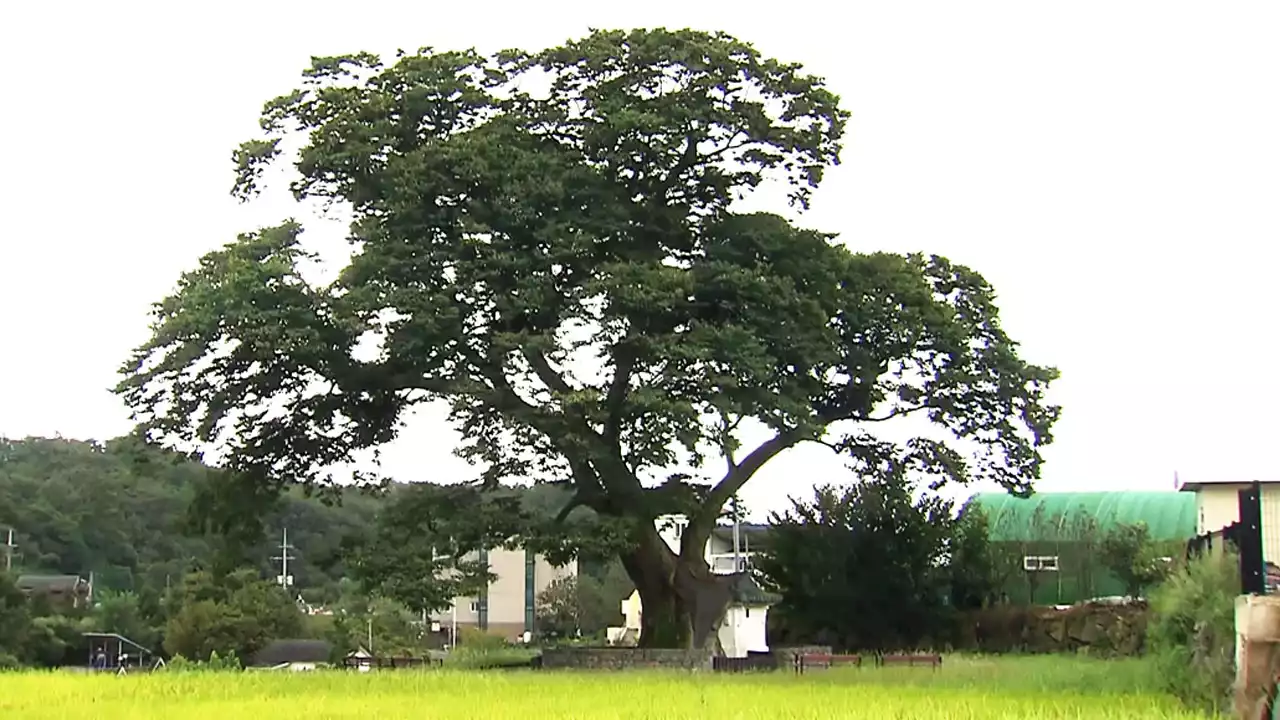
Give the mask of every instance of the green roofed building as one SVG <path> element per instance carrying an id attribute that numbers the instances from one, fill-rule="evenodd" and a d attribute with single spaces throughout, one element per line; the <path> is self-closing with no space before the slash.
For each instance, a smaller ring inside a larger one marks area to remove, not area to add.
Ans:
<path id="1" fill-rule="evenodd" d="M 1049 605 L 1070 604 L 1091 598 L 1123 595 L 1126 589 L 1102 564 L 1098 551 L 1103 537 L 1118 526 L 1146 523 L 1151 537 L 1171 557 L 1180 555 L 1197 530 L 1196 498 L 1187 492 L 1117 492 L 1039 493 L 1024 500 L 1005 493 L 978 493 L 965 504 L 965 512 L 977 507 L 986 517 L 1006 595 L 1011 602 Z"/>

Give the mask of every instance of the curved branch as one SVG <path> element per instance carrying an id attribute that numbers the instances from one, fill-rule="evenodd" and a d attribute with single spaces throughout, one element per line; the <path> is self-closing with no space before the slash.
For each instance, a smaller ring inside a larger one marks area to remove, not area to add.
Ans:
<path id="1" fill-rule="evenodd" d="M 712 488 L 696 514 L 690 522 L 682 538 L 681 555 L 687 557 L 700 557 L 707 537 L 713 528 L 718 512 L 760 468 L 783 451 L 812 436 L 800 429 L 793 429 L 778 434 L 758 446 L 735 465 Z"/>
<path id="2" fill-rule="evenodd" d="M 572 511 L 585 504 L 584 500 L 579 494 L 575 494 L 570 500 L 557 514 L 553 520 L 553 524 L 561 524 L 565 522 Z"/>
<path id="3" fill-rule="evenodd" d="M 619 345 L 614 351 L 614 374 L 606 398 L 605 405 L 606 415 L 604 429 L 604 438 L 613 448 L 617 448 L 620 440 L 623 416 L 623 407 L 637 360 L 635 353 L 625 345 Z"/>
<path id="4" fill-rule="evenodd" d="M 864 422 L 883 422 L 892 419 L 909 415 L 930 407 L 927 403 L 906 408 L 895 408 L 886 415 L 879 417 L 870 417 L 860 418 Z"/>
<path id="5" fill-rule="evenodd" d="M 731 464 L 727 473 L 712 487 L 695 516 L 691 519 L 682 539 L 681 554 L 692 553 L 700 555 L 720 510 L 758 470 L 783 451 L 804 441 L 819 441 L 828 426 L 839 421 L 853 419 L 855 415 L 848 412 L 829 411 L 819 413 L 811 425 L 797 427 L 780 432 L 757 447 L 738 462 Z"/>
<path id="6" fill-rule="evenodd" d="M 540 381 L 554 393 L 563 394 L 573 393 L 573 388 L 564 377 L 553 368 L 544 353 L 528 348 L 522 348 L 521 352 L 533 369 Z"/>

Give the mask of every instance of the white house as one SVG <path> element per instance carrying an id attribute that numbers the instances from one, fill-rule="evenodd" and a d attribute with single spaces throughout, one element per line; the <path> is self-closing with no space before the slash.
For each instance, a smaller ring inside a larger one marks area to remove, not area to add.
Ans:
<path id="1" fill-rule="evenodd" d="M 767 611 L 779 598 L 764 591 L 748 573 L 734 573 L 731 588 L 731 600 L 724 620 L 718 631 L 718 635 L 722 649 L 727 657 L 746 657 L 749 652 L 767 652 Z"/>
<path id="2" fill-rule="evenodd" d="M 369 672 L 373 669 L 374 657 L 362 645 L 354 651 L 350 653 L 346 656 L 347 664 L 355 666 L 358 672 Z"/>
<path id="3" fill-rule="evenodd" d="M 1226 480 L 1180 481 L 1177 490 L 1196 493 L 1197 534 L 1202 535 L 1216 532 L 1240 520 L 1238 492 L 1252 485 L 1251 481 Z M 1264 559 L 1269 562 L 1280 564 L 1280 481 L 1259 481 L 1261 492 L 1261 510 Z"/>
<path id="4" fill-rule="evenodd" d="M 750 652 L 767 652 L 767 611 L 777 598 L 763 591 L 750 575 L 750 558 L 755 554 L 750 549 L 750 539 L 754 536 L 759 541 L 765 526 L 756 525 L 716 526 L 704 548 L 704 556 L 713 574 L 731 576 L 730 603 L 718 632 L 721 647 L 727 657 L 744 657 Z M 608 629 L 609 642 L 619 644 L 637 639 L 641 628 L 642 605 L 638 592 L 621 602 L 624 626 Z M 688 524 L 687 518 L 678 514 L 656 518 L 659 534 L 674 552 L 679 552 L 680 541 Z"/>

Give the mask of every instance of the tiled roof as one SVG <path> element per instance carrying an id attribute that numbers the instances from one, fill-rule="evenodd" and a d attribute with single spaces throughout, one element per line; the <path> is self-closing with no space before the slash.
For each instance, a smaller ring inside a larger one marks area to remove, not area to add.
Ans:
<path id="1" fill-rule="evenodd" d="M 770 605 L 775 604 L 781 600 L 780 596 L 766 591 L 747 573 L 735 573 L 731 575 L 730 596 L 732 601 L 744 605 Z"/>
<path id="2" fill-rule="evenodd" d="M 77 576 L 73 575 L 22 575 L 17 578 L 16 585 L 20 590 L 46 592 L 71 592 L 82 586 L 87 590 L 87 583 Z"/>
<path id="3" fill-rule="evenodd" d="M 767 544 L 770 526 L 762 524 L 744 524 L 739 525 L 739 534 L 745 544 L 755 547 Z M 712 529 L 712 536 L 731 542 L 733 535 L 732 525 L 719 525 Z"/>

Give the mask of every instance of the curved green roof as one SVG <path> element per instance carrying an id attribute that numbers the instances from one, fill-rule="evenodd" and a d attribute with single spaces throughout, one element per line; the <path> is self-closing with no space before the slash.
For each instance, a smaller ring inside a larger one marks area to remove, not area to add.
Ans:
<path id="1" fill-rule="evenodd" d="M 1153 540 L 1184 540 L 1195 536 L 1197 528 L 1195 495 L 1191 493 L 1163 491 L 1124 491 L 1120 492 L 1038 493 L 1024 500 L 1003 492 L 975 494 L 964 506 L 978 506 L 988 516 L 990 537 L 994 541 L 1026 541 L 1045 540 L 1070 535 L 1075 518 L 1079 518 L 1082 511 L 1092 517 L 1103 532 L 1118 525 L 1145 522 Z M 1041 519 L 1037 529 L 1035 520 L 1037 513 Z"/>

